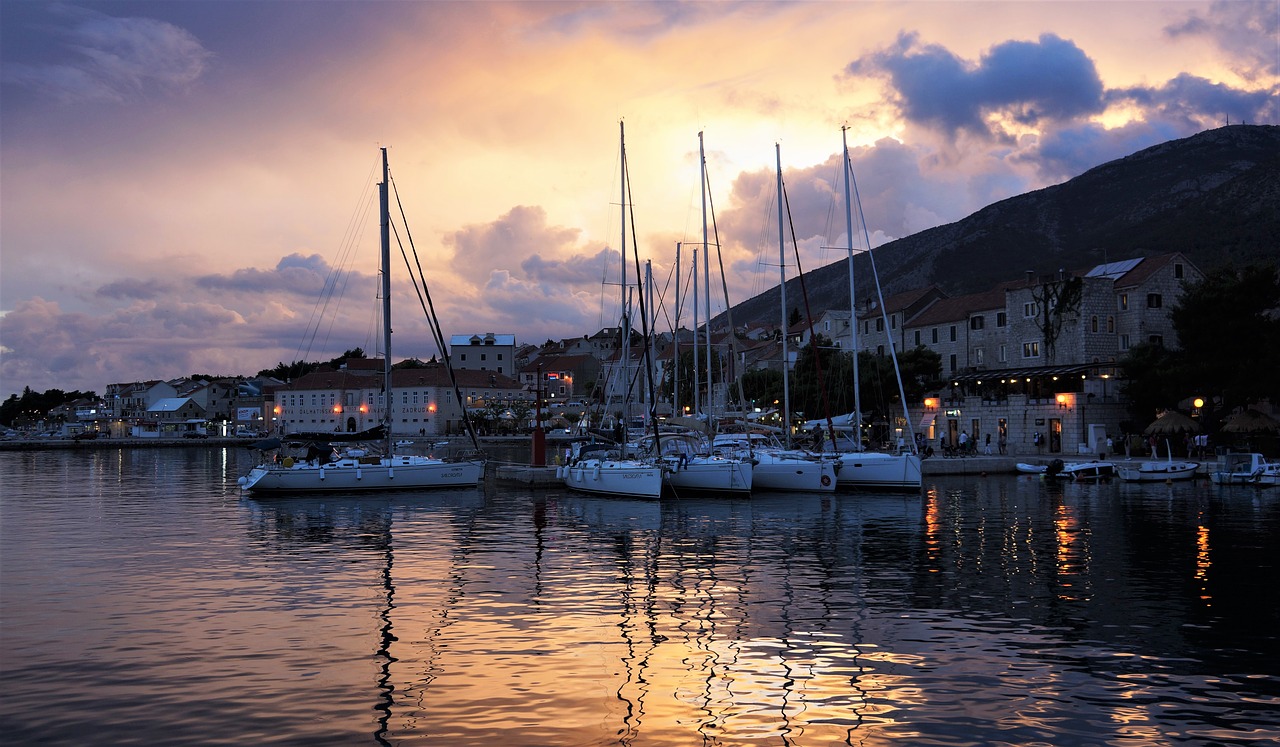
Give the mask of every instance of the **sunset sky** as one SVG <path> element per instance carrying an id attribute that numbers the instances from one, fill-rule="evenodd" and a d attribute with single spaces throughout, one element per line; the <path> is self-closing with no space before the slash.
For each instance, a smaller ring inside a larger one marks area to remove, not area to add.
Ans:
<path id="1" fill-rule="evenodd" d="M 697 134 L 704 131 L 711 191 L 732 302 L 740 302 L 778 283 L 774 144 L 780 144 L 792 215 L 806 270 L 844 258 L 838 162 L 841 128 L 845 124 L 873 245 L 953 221 L 997 200 L 1059 182 L 1141 148 L 1231 122 L 1278 124 L 1278 2 L 250 2 L 4 2 L 0 8 L 0 397 L 30 388 L 103 391 L 108 383 L 194 374 L 251 374 L 282 361 L 328 359 L 351 347 L 377 349 L 376 224 L 367 195 L 379 146 L 389 147 L 392 172 L 445 334 L 514 333 L 520 343 L 586 334 L 616 324 L 619 234 L 619 121 L 624 121 L 639 248 L 669 300 L 675 246 L 702 241 Z M 394 358 L 436 354 L 412 292 L 396 295 Z M 321 291 L 336 268 L 344 295 L 321 310 Z"/>

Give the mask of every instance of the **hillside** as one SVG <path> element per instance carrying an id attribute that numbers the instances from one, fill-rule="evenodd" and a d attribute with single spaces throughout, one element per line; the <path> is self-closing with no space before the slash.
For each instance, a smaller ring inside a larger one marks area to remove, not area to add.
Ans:
<path id="1" fill-rule="evenodd" d="M 885 295 L 935 284 L 951 295 L 979 292 L 1031 269 L 1040 273 L 1080 268 L 1125 258 L 1181 251 L 1204 271 L 1228 263 L 1239 265 L 1280 256 L 1280 126 L 1231 125 L 1152 147 L 1094 168 L 1069 181 L 995 203 L 955 223 L 939 226 L 879 247 L 873 251 Z M 848 306 L 847 262 L 840 261 L 806 273 L 805 280 L 814 312 Z M 778 291 L 776 287 L 734 307 L 734 323 L 766 322 L 777 317 Z M 872 289 L 869 259 L 861 254 L 854 260 L 859 296 L 865 299 Z M 799 280 L 788 281 L 788 298 L 800 298 Z"/>

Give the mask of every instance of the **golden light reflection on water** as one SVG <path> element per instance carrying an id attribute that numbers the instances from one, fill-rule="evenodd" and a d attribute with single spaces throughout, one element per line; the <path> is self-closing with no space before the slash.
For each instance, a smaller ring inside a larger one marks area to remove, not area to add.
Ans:
<path id="1" fill-rule="evenodd" d="M 445 745 L 770 745 L 1165 744 L 1178 741 L 1266 743 L 1278 734 L 1272 590 L 1255 570 L 1273 556 L 1280 503 L 1204 486 L 1177 486 L 1168 494 L 990 479 L 911 496 L 859 495 L 657 504 L 473 491 L 380 497 L 239 501 L 200 470 L 202 449 L 169 454 L 8 455 L 5 490 L 21 487 L 21 500 L 3 499 L 5 634 L 15 655 L 6 658 L 0 716 L 22 732 L 14 743 L 77 743 L 90 723 L 103 743 L 201 744 L 210 733 L 247 743 Z M 226 470 L 226 459 L 212 458 L 207 471 Z"/>
<path id="2" fill-rule="evenodd" d="M 1057 596 L 1064 601 L 1087 601 L 1090 597 L 1090 591 L 1088 587 L 1089 571 L 1089 549 L 1087 532 L 1081 530 L 1075 508 L 1059 501 L 1054 506 L 1055 553 L 1057 577 Z"/>
<path id="3" fill-rule="evenodd" d="M 924 539 L 929 572 L 936 573 L 941 569 L 937 566 L 941 555 L 941 523 L 938 491 L 936 487 L 930 487 L 926 492 L 924 498 L 925 535 Z"/>
<path id="4" fill-rule="evenodd" d="M 1202 512 L 1196 531 L 1196 568 L 1194 576 L 1197 582 L 1200 592 L 1200 599 L 1206 607 L 1212 605 L 1212 597 L 1208 591 L 1208 582 L 1209 570 L 1212 564 L 1210 553 L 1210 530 L 1204 523 Z"/>

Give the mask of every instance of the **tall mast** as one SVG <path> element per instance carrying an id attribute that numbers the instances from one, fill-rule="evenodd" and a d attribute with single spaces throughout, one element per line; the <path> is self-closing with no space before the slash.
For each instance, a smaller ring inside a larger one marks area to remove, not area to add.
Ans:
<path id="1" fill-rule="evenodd" d="M 705 290 L 704 295 L 704 301 L 706 328 L 707 411 L 707 424 L 709 432 L 712 423 L 711 414 L 714 407 L 712 356 L 711 356 L 710 301 L 711 293 L 710 288 L 709 251 L 707 211 L 707 179 L 705 154 L 703 140 L 703 132 L 699 131 L 698 135 L 699 141 L 702 205 L 703 249 L 703 274 Z"/>
<path id="2" fill-rule="evenodd" d="M 645 319 L 647 330 L 645 337 L 645 349 L 644 363 L 651 372 L 655 353 L 656 335 L 655 329 L 656 318 L 653 295 L 652 268 L 652 260 L 646 260 L 644 267 L 645 275 L 643 295 L 643 302 L 646 310 Z M 657 393 L 646 388 L 646 411 L 651 411 L 657 406 Z"/>
<path id="3" fill-rule="evenodd" d="M 857 324 L 854 267 L 852 205 L 850 178 L 851 174 L 847 145 L 847 127 L 842 127 L 842 137 L 844 181 L 847 227 L 848 251 L 848 268 L 851 318 L 851 343 L 853 359 L 853 371 L 855 434 L 855 451 L 862 451 L 862 414 L 860 400 L 860 383 L 858 361 L 859 353 Z"/>
<path id="4" fill-rule="evenodd" d="M 873 252 L 871 251 L 869 235 L 861 205 L 846 144 L 844 148 L 844 158 L 846 166 L 847 183 L 852 183 L 853 195 L 858 206 L 859 220 L 862 226 L 875 288 L 880 309 L 883 326 L 888 345 L 890 357 L 893 364 L 898 391 L 903 408 L 904 422 L 904 432 L 910 428 L 910 416 L 900 369 L 896 356 L 895 346 L 889 318 L 878 276 Z M 905 444 L 914 455 L 918 451 L 914 437 L 908 439 L 904 438 Z"/>
<path id="5" fill-rule="evenodd" d="M 625 152 L 625 124 L 620 119 L 620 204 L 621 242 L 620 246 L 621 272 L 620 282 L 621 290 L 621 343 L 620 347 L 622 374 L 621 380 L 623 395 L 622 426 L 623 442 L 620 446 L 626 456 L 626 443 L 629 439 L 629 427 L 630 411 L 628 391 L 629 381 L 630 334 L 627 277 L 626 225 L 627 207 L 627 162 Z"/>
<path id="6" fill-rule="evenodd" d="M 383 332 L 384 376 L 383 388 L 384 392 L 383 424 L 385 428 L 386 452 L 390 457 L 392 442 L 391 426 L 392 422 L 391 408 L 392 406 L 391 319 L 390 248 L 389 190 L 389 172 L 387 156 L 387 150 L 384 146 L 381 150 L 382 168 L 382 180 L 379 187 L 380 227 L 380 250 Z"/>
<path id="7" fill-rule="evenodd" d="M 698 300 L 698 277 L 697 266 L 698 250 L 696 247 L 693 252 L 692 270 L 693 286 L 693 369 L 694 379 L 693 383 L 694 413 L 695 417 L 701 413 L 699 349 L 698 344 L 699 319 Z"/>
<path id="8" fill-rule="evenodd" d="M 673 338 L 673 406 L 672 413 L 677 416 L 682 414 L 680 407 L 679 371 L 680 367 L 679 334 L 681 319 L 681 298 L 680 265 L 681 242 L 676 242 L 675 269 L 675 307 L 674 312 L 675 318 Z"/>
<path id="9" fill-rule="evenodd" d="M 777 187 L 780 271 L 780 285 L 782 340 L 783 412 L 785 443 L 788 449 L 791 445 L 791 423 L 790 419 L 788 329 L 787 316 L 786 293 L 784 213 L 782 173 L 780 150 L 780 144 L 775 144 L 777 160 Z"/>

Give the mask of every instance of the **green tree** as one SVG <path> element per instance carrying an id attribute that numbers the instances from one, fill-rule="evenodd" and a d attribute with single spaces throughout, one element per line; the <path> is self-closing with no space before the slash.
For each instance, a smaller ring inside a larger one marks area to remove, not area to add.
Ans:
<path id="1" fill-rule="evenodd" d="M 747 372 L 741 377 L 742 383 L 743 395 L 749 403 L 753 403 L 762 408 L 772 407 L 774 402 L 781 404 L 783 396 L 783 377 L 780 370 L 768 369 L 754 369 Z"/>
<path id="2" fill-rule="evenodd" d="M 9 426 L 26 425 L 45 418 L 50 410 L 68 402 L 80 399 L 98 399 L 97 393 L 90 391 L 86 392 L 76 391 L 66 392 L 59 389 L 50 389 L 43 392 L 35 392 L 29 386 L 24 388 L 22 395 L 12 395 L 0 405 L 0 423 Z"/>
<path id="3" fill-rule="evenodd" d="M 926 394 L 937 390 L 941 384 L 942 364 L 940 354 L 921 345 L 913 349 L 898 352 L 897 356 L 903 382 L 903 388 L 908 402 L 919 402 Z"/>
<path id="4" fill-rule="evenodd" d="M 679 358 L 679 378 L 680 392 L 679 400 L 682 406 L 692 406 L 694 399 L 694 352 L 691 348 L 681 351 Z M 697 357 L 699 390 L 704 398 L 707 391 L 708 372 L 706 370 L 706 350 L 700 350 Z M 662 381 L 658 385 L 661 395 L 669 399 L 673 398 L 674 380 L 671 367 L 669 365 L 664 369 Z M 712 357 L 713 381 L 719 381 L 722 361 L 719 351 L 713 351 Z"/>
<path id="5" fill-rule="evenodd" d="M 1184 372 L 1180 368 L 1181 356 L 1159 344 L 1143 343 L 1132 347 L 1120 364 L 1122 382 L 1120 386 L 1121 394 L 1129 401 L 1129 410 L 1133 423 L 1140 429 L 1156 418 L 1157 411 L 1174 407 L 1179 401 L 1189 396 Z"/>
<path id="6" fill-rule="evenodd" d="M 1158 408 L 1171 407 L 1190 397 L 1201 397 L 1207 402 L 1203 420 L 1210 423 L 1236 408 L 1266 399 L 1280 401 L 1280 318 L 1280 276 L 1275 263 L 1247 267 L 1242 270 L 1223 268 L 1207 274 L 1202 281 L 1188 285 L 1179 301 L 1171 308 L 1170 319 L 1180 346 L 1169 351 L 1154 345 L 1136 345 L 1121 363 L 1135 423 L 1149 422 Z"/>
<path id="7" fill-rule="evenodd" d="M 844 413 L 852 409 L 852 391 L 853 383 L 851 355 L 833 347 L 829 339 L 821 335 L 815 334 L 810 344 L 801 349 L 790 377 L 792 412 L 803 412 L 807 418 L 817 418 Z"/>

